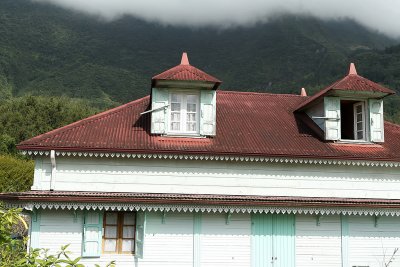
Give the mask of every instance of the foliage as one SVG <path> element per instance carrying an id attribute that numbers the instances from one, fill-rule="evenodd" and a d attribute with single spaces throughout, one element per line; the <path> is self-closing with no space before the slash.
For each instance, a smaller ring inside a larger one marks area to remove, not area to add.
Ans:
<path id="1" fill-rule="evenodd" d="M 22 224 L 26 229 L 27 227 L 24 219 L 21 215 L 21 209 L 6 209 L 0 204 L 0 267 L 59 267 L 63 266 L 68 267 L 86 267 L 80 263 L 81 257 L 73 258 L 70 257 L 71 252 L 68 251 L 68 245 L 62 246 L 60 251 L 51 255 L 47 249 L 30 249 L 28 253 L 26 247 L 27 243 L 27 239 L 16 239 L 12 238 L 13 228 L 18 224 Z M 110 267 L 116 266 L 114 262 L 111 262 L 105 266 Z"/>
<path id="2" fill-rule="evenodd" d="M 81 100 L 73 99 L 66 97 L 61 97 L 23 96 L 24 97 L 13 98 L 0 103 L 0 152 L 15 154 L 15 144 L 32 137 L 49 131 L 89 116 L 95 113 L 98 109 L 91 107 L 86 100 Z"/>
<path id="3" fill-rule="evenodd" d="M 0 192 L 12 192 L 25 191 L 29 190 L 32 183 L 34 168 L 33 160 L 15 158 L 10 155 L 0 155 Z"/>

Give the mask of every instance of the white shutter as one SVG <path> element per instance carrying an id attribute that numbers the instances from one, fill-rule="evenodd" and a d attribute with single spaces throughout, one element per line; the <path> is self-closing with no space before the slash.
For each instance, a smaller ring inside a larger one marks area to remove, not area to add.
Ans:
<path id="1" fill-rule="evenodd" d="M 325 139 L 328 140 L 340 140 L 341 136 L 340 117 L 341 117 L 340 112 L 340 98 L 338 97 L 326 97 L 324 98 L 325 120 Z"/>
<path id="2" fill-rule="evenodd" d="M 138 211 L 136 217 L 136 226 L 135 245 L 135 257 L 138 258 L 143 259 L 144 247 L 145 230 L 146 224 L 146 213 L 142 211 Z"/>
<path id="3" fill-rule="evenodd" d="M 164 108 L 151 112 L 151 133 L 156 134 L 163 134 L 166 132 L 167 126 L 167 108 Z M 155 109 L 163 107 L 167 105 L 168 105 L 169 96 L 168 91 L 167 89 L 161 89 L 153 88 L 152 91 L 152 104 L 151 109 Z"/>
<path id="4" fill-rule="evenodd" d="M 100 257 L 101 253 L 102 241 L 103 217 L 103 212 L 97 211 L 87 211 L 84 213 L 83 234 L 82 257 Z"/>
<path id="5" fill-rule="evenodd" d="M 214 90 L 209 91 L 205 90 L 201 90 L 200 108 L 201 112 L 200 121 L 200 133 L 201 135 L 210 136 L 215 136 L 216 134 L 216 91 Z"/>
<path id="6" fill-rule="evenodd" d="M 369 102 L 369 106 L 370 128 L 370 140 L 373 142 L 384 142 L 384 128 L 383 107 L 383 100 L 379 99 L 370 99 Z"/>

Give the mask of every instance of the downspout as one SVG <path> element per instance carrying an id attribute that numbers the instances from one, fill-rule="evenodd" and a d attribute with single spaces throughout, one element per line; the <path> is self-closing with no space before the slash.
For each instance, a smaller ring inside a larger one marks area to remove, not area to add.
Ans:
<path id="1" fill-rule="evenodd" d="M 50 186 L 50 191 L 53 191 L 54 189 L 55 182 L 56 178 L 56 165 L 55 150 L 51 150 L 50 153 L 51 166 L 52 170 L 51 168 Z"/>

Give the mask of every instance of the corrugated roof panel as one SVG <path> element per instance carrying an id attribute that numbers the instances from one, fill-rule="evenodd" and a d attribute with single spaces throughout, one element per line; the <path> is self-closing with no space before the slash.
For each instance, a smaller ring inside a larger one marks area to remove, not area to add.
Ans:
<path id="1" fill-rule="evenodd" d="M 181 138 L 150 135 L 150 114 L 139 115 L 149 108 L 149 96 L 96 115 L 23 142 L 18 147 L 19 149 L 30 150 L 89 151 L 143 153 L 230 155 L 280 157 L 321 158 L 375 160 L 400 161 L 400 126 L 385 122 L 385 142 L 381 144 L 343 144 L 327 142 L 320 139 L 305 123 L 295 116 L 294 111 L 302 102 L 307 101 L 308 97 L 294 95 L 217 91 L 217 125 L 216 136 L 211 138 Z"/>

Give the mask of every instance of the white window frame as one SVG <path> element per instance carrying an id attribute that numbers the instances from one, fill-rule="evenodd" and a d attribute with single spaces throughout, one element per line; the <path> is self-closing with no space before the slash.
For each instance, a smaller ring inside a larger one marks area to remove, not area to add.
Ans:
<path id="1" fill-rule="evenodd" d="M 354 125 L 354 140 L 357 141 L 367 141 L 366 120 L 366 105 L 364 101 L 359 101 L 361 102 L 354 103 L 353 106 Z M 357 107 L 360 106 L 361 106 L 362 113 L 361 111 L 362 118 L 361 123 L 362 121 L 362 128 L 363 138 L 359 139 L 358 140 L 358 136 L 357 123 L 358 123 L 357 118 Z"/>
<path id="2" fill-rule="evenodd" d="M 168 135 L 189 135 L 198 136 L 200 129 L 200 93 L 196 91 L 190 90 L 192 91 L 170 90 L 169 97 L 169 102 L 170 104 L 168 110 Z M 196 131 L 186 131 L 187 115 L 187 95 L 194 95 L 197 97 L 196 108 Z M 180 130 L 172 130 L 171 127 L 172 122 L 171 118 L 172 110 L 172 95 L 175 94 L 181 95 L 182 98 L 180 116 Z"/>
<path id="3" fill-rule="evenodd" d="M 367 100 L 363 100 L 351 98 L 341 98 L 340 101 L 345 100 L 351 100 L 356 102 L 353 105 L 353 115 L 352 113 L 353 119 L 353 125 L 354 139 L 341 139 L 338 141 L 345 143 L 370 143 L 369 136 L 369 123 L 368 125 L 369 120 L 368 111 L 369 113 L 367 102 Z M 362 107 L 363 115 L 363 139 L 356 139 L 357 135 L 356 126 L 356 106 L 358 106 L 359 105 L 363 106 Z M 341 114 L 341 118 L 344 116 L 348 116 L 351 114 Z"/>

